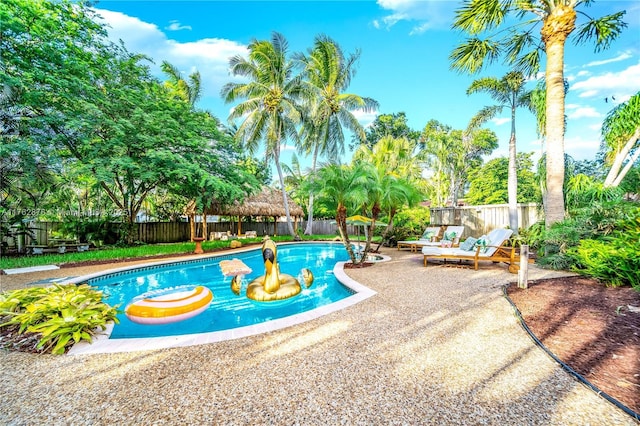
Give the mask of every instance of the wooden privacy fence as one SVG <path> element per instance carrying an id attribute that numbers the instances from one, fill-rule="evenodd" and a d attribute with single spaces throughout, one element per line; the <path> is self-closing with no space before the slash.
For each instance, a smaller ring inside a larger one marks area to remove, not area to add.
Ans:
<path id="1" fill-rule="evenodd" d="M 145 222 L 134 224 L 134 239 L 149 244 L 182 242 L 189 241 L 190 237 L 189 222 Z M 32 222 L 30 228 L 35 237 L 35 241 L 26 241 L 25 244 L 36 244 L 47 245 L 54 234 L 60 230 L 61 222 Z M 274 235 L 274 222 L 242 222 L 242 232 L 255 231 L 258 236 L 269 235 Z M 215 232 L 237 232 L 237 222 L 214 222 L 206 224 L 208 233 Z M 329 220 L 314 221 L 313 228 L 313 234 L 337 234 L 336 225 Z M 276 222 L 275 226 L 278 235 L 289 235 L 288 227 L 286 222 Z M 304 231 L 307 222 L 298 222 L 298 229 Z M 355 234 L 358 229 L 349 227 L 349 231 Z M 9 245 L 15 245 L 11 241 Z"/>
<path id="2" fill-rule="evenodd" d="M 509 223 L 508 210 L 508 205 L 485 205 L 481 206 L 468 206 L 452 208 L 430 208 L 431 223 L 435 225 L 465 225 L 465 232 L 462 237 L 473 236 L 478 236 L 489 233 L 492 229 L 507 227 Z M 190 237 L 189 222 L 146 222 L 144 223 L 135 223 L 136 240 L 149 244 L 181 242 L 189 241 Z M 534 203 L 518 205 L 519 228 L 526 229 L 543 218 L 540 206 Z M 60 222 L 34 222 L 31 227 L 36 237 L 34 243 L 47 245 L 52 232 L 58 231 L 60 227 Z M 242 222 L 242 232 L 253 231 L 259 236 L 274 234 L 274 222 Z M 314 220 L 312 234 L 321 235 L 338 235 L 337 227 L 333 220 Z M 207 223 L 207 233 L 230 231 L 233 235 L 237 230 L 237 221 Z M 276 222 L 277 235 L 289 235 L 288 227 L 286 222 Z M 306 225 L 306 221 L 302 221 L 298 223 L 298 232 L 304 232 Z M 359 228 L 352 226 L 348 226 L 348 232 L 353 235 L 357 234 Z M 32 243 L 26 240 L 26 244 Z"/>
<path id="3" fill-rule="evenodd" d="M 488 234 L 492 230 L 498 228 L 505 228 L 509 226 L 509 208 L 506 204 L 499 205 L 466 206 L 458 207 L 436 208 L 430 209 L 430 223 L 436 225 L 462 225 L 466 228 L 462 237 L 465 238 L 471 236 L 477 237 L 484 234 Z M 526 229 L 537 222 L 543 219 L 542 207 L 535 203 L 527 203 L 525 204 L 518 204 L 518 223 L 520 229 Z"/>

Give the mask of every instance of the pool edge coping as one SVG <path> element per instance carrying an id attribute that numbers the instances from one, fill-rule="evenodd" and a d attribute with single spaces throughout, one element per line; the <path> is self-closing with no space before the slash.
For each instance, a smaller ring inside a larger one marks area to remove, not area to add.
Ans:
<path id="1" fill-rule="evenodd" d="M 105 330 L 100 330 L 93 338 L 92 343 L 80 342 L 72 346 L 66 355 L 81 355 L 130 352 L 192 346 L 219 342 L 247 337 L 283 329 L 310 321 L 354 305 L 378 293 L 351 278 L 344 272 L 345 261 L 336 263 L 333 270 L 334 275 L 340 283 L 356 293 L 336 302 L 313 309 L 309 311 L 257 324 L 225 330 L 202 333 L 171 336 L 140 338 L 109 339 L 114 323 L 108 324 Z M 254 246 L 237 250 L 201 255 L 191 258 L 181 260 L 177 259 L 152 262 L 111 269 L 74 278 L 65 281 L 60 284 L 76 284 L 113 273 L 117 273 L 139 268 L 150 267 L 229 255 L 231 253 L 239 253 L 257 249 Z M 379 254 L 382 258 L 378 263 L 390 260 L 389 256 Z M 298 244 L 296 243 L 280 243 L 284 244 Z"/>

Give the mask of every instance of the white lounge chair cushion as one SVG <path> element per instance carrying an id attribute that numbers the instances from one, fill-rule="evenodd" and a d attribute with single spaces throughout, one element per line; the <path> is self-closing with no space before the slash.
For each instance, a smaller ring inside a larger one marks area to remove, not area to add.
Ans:
<path id="1" fill-rule="evenodd" d="M 423 246 L 422 251 L 423 255 L 441 256 L 445 256 L 449 255 L 453 257 L 460 256 L 469 256 L 474 254 L 476 250 L 469 251 L 463 250 L 460 248 L 446 248 L 427 246 Z M 501 245 L 511 236 L 513 231 L 509 229 L 494 229 L 485 237 L 490 241 L 492 241 L 494 245 Z M 479 251 L 479 257 L 491 257 L 496 252 L 497 248 L 496 246 L 488 246 L 486 252 Z"/>

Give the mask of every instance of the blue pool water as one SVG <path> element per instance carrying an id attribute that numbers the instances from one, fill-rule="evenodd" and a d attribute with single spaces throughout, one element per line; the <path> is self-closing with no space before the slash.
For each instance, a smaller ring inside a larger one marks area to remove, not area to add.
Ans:
<path id="1" fill-rule="evenodd" d="M 214 294 L 213 302 L 206 311 L 192 318 L 171 324 L 155 325 L 144 325 L 133 323 L 122 313 L 118 315 L 120 322 L 114 326 L 111 338 L 131 338 L 167 336 L 218 331 L 256 324 L 300 313 L 341 300 L 353 294 L 351 290 L 339 283 L 332 272 L 336 262 L 348 260 L 348 255 L 343 245 L 327 243 L 311 243 L 307 244 L 279 244 L 277 256 L 281 273 L 295 276 L 302 285 L 303 291 L 291 299 L 275 302 L 257 302 L 247 298 L 245 292 L 247 283 L 265 273 L 261 249 L 217 257 L 150 267 L 115 273 L 89 280 L 89 284 L 103 291 L 106 303 L 119 306 L 121 312 L 135 297 L 147 292 L 185 285 L 200 285 L 208 287 Z M 247 275 L 239 297 L 231 292 L 231 277 L 224 277 L 219 266 L 220 260 L 239 258 L 254 271 Z M 310 268 L 315 278 L 312 286 L 306 289 L 300 274 L 302 268 Z"/>

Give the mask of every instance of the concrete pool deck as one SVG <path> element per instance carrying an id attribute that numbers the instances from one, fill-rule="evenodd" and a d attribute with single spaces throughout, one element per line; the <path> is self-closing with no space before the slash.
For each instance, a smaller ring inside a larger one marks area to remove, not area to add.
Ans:
<path id="1" fill-rule="evenodd" d="M 517 279 L 501 265 L 483 264 L 479 271 L 430 265 L 423 268 L 421 254 L 382 249 L 392 260 L 361 269 L 345 271 L 347 275 L 378 294 L 352 306 L 287 328 L 232 340 L 185 347 L 110 354 L 59 356 L 1 352 L 0 424 L 266 424 L 494 424 L 565 425 L 588 424 L 638 425 L 632 418 L 573 378 L 534 344 L 519 324 L 508 301 L 502 295 L 502 286 Z M 113 264 L 0 277 L 4 290 L 55 277 L 76 276 L 113 268 Z M 557 273 L 531 267 L 531 278 L 547 278 Z"/>

